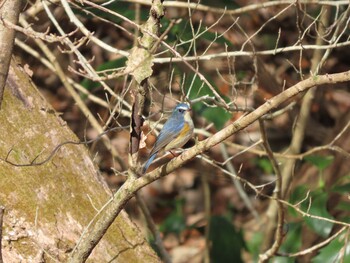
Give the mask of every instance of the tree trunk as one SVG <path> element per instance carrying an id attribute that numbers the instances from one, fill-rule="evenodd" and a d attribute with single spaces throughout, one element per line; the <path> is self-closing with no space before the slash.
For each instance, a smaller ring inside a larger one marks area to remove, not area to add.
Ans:
<path id="1" fill-rule="evenodd" d="M 112 197 L 111 193 L 102 181 L 84 145 L 65 144 L 57 151 L 50 160 L 41 165 L 31 166 L 18 166 L 7 163 L 5 159 L 16 164 L 38 163 L 48 157 L 58 144 L 68 141 L 79 141 L 62 119 L 60 119 L 34 86 L 22 69 L 12 61 L 0 115 L 0 202 L 5 208 L 3 227 L 3 234 L 2 251 L 4 262 L 40 262 L 65 261 L 89 223 L 108 200 Z M 150 247 L 136 226 L 131 222 L 126 213 L 121 213 L 90 256 L 88 262 L 159 262 L 159 258 Z"/>

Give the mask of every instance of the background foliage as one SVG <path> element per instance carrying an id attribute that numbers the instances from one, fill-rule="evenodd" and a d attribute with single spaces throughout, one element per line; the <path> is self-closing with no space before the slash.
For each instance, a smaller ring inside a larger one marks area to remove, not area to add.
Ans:
<path id="1" fill-rule="evenodd" d="M 274 262 L 350 262 L 348 235 L 349 229 L 349 207 L 350 173 L 348 162 L 350 149 L 349 114 L 350 103 L 349 82 L 330 86 L 318 87 L 291 99 L 263 119 L 265 129 L 257 122 L 192 160 L 180 169 L 142 189 L 142 194 L 161 233 L 163 244 L 174 262 L 241 262 L 256 261 L 275 241 L 277 214 L 275 205 L 276 185 L 279 177 L 263 143 L 265 134 L 285 184 L 278 198 L 284 200 L 282 238 L 272 256 Z M 153 59 L 152 76 L 148 79 L 149 89 L 143 129 L 145 143 L 138 153 L 141 164 L 146 159 L 161 125 L 178 101 L 187 101 L 191 103 L 196 130 L 194 137 L 184 148 L 192 146 L 255 109 L 284 90 L 311 76 L 349 71 L 349 6 L 347 1 L 315 1 L 311 4 L 303 1 L 268 1 L 267 8 L 259 1 L 209 1 L 197 3 L 165 1 L 166 11 L 161 21 L 160 39 Z M 33 72 L 32 79 L 57 111 L 81 140 L 97 138 L 98 134 L 110 128 L 129 125 L 133 99 L 132 90 L 135 84 L 131 76 L 124 71 L 129 51 L 139 43 L 140 27 L 149 17 L 150 3 L 145 1 L 115 1 L 103 6 L 101 2 L 69 1 L 75 20 L 70 17 L 61 1 L 28 2 L 20 20 L 20 26 L 26 30 L 17 36 L 15 53 Z M 108 139 L 96 141 L 89 149 L 94 160 L 112 190 L 117 191 L 125 182 L 128 169 L 129 129 L 125 128 L 121 131 L 108 133 Z M 153 241 L 152 233 L 148 235 L 145 220 L 135 200 L 131 200 L 125 209 Z M 151 166 L 156 167 L 173 157 L 168 155 Z M 233 178 L 237 176 L 250 182 L 252 187 Z M 81 22 L 91 35 L 87 35 L 77 21 Z M 63 38 L 60 28 L 55 25 L 55 20 L 64 31 Z M 46 37 L 39 37 L 39 32 L 45 32 Z M 98 43 L 92 36 L 106 44 Z M 47 41 L 49 35 L 55 41 Z"/>

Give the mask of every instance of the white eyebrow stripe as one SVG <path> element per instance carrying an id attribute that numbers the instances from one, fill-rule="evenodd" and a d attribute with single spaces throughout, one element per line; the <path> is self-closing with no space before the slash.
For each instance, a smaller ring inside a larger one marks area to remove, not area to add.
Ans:
<path id="1" fill-rule="evenodd" d="M 179 106 L 181 107 L 177 107 L 177 109 L 188 110 L 189 110 L 189 107 L 183 106 Z"/>

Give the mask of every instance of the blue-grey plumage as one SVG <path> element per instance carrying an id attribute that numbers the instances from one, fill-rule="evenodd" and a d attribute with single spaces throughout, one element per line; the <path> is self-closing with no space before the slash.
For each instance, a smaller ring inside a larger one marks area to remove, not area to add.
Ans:
<path id="1" fill-rule="evenodd" d="M 194 126 L 190 114 L 190 107 L 184 103 L 179 103 L 174 109 L 171 115 L 164 125 L 158 136 L 149 158 L 143 167 L 142 172 L 145 173 L 152 162 L 157 155 L 159 151 L 163 150 L 168 151 L 172 149 L 179 148 L 186 144 L 186 143 L 191 137 L 193 133 Z"/>

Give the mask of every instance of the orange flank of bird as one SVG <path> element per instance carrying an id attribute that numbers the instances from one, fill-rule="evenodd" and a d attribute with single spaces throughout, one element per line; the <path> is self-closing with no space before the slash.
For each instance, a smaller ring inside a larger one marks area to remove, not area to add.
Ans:
<path id="1" fill-rule="evenodd" d="M 189 140 L 184 140 L 185 137 L 188 137 L 188 133 L 190 129 L 191 128 L 189 124 L 185 123 L 184 126 L 184 127 L 179 135 L 173 141 L 168 144 L 165 148 L 166 151 L 174 148 L 174 145 L 176 149 L 177 148 L 184 146 L 182 145 L 178 146 L 179 143 L 183 140 L 185 145 L 185 143 Z"/>
<path id="2" fill-rule="evenodd" d="M 184 125 L 184 127 L 181 132 L 179 136 L 179 138 L 181 138 L 186 137 L 186 136 L 190 129 L 190 125 L 189 124 L 185 122 Z"/>

